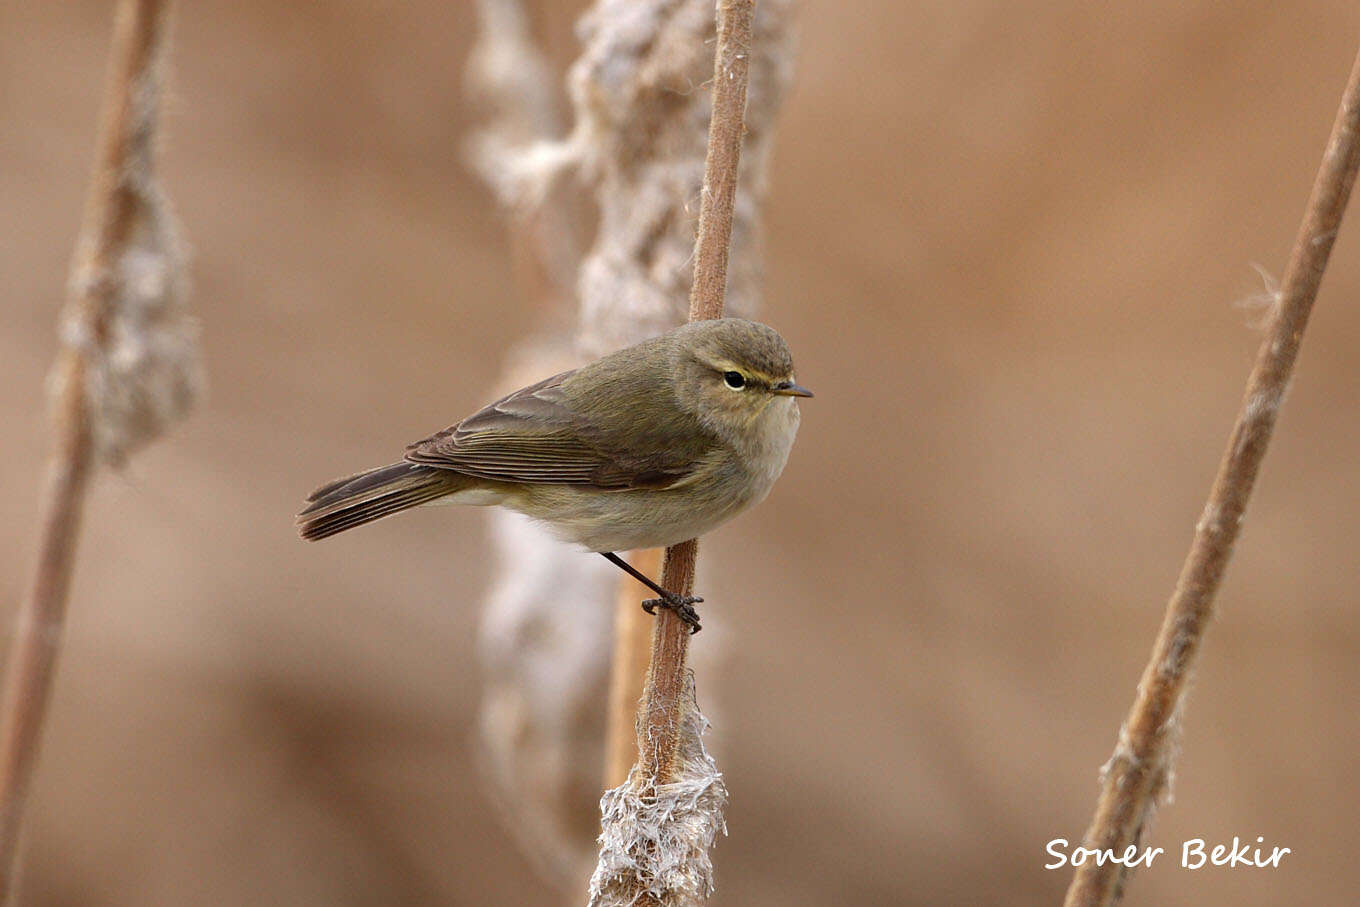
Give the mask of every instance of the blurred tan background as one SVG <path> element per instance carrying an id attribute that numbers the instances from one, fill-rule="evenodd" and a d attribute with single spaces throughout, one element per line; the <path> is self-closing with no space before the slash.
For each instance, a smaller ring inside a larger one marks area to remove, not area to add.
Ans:
<path id="1" fill-rule="evenodd" d="M 717 853 L 719 905 L 1056 904 L 1069 872 L 1043 870 L 1048 839 L 1079 839 L 1233 417 L 1258 338 L 1240 301 L 1262 291 L 1253 263 L 1280 275 L 1360 33 L 1360 12 L 1350 3 L 922 4 L 807 2 L 802 5 L 797 79 L 779 126 L 768 215 L 766 319 L 791 341 L 802 381 L 817 390 L 785 477 L 768 503 L 705 541 L 701 587 L 721 621 L 719 667 L 699 679 L 719 723 L 710 737 L 734 795 Z M 508 349 L 544 314 L 514 288 L 505 232 L 489 195 L 461 163 L 461 142 L 474 122 L 460 83 L 474 23 L 470 4 L 230 3 L 179 3 L 164 170 L 191 242 L 211 385 L 209 397 L 183 427 L 95 485 L 27 840 L 24 888 L 29 904 L 553 904 L 562 897 L 532 873 L 483 794 L 471 747 L 479 680 L 472 651 L 489 550 L 479 513 L 426 510 L 314 548 L 296 540 L 290 519 L 302 495 L 323 480 L 382 460 L 482 403 Z M 1174 800 L 1154 825 L 1154 843 L 1174 851 L 1134 879 L 1130 905 L 1346 903 L 1360 884 L 1354 780 L 1360 768 L 1356 515 L 1360 510 L 1360 222 L 1343 231 L 1193 689 Z M 110 3 L 81 1 L 0 7 L 0 281 L 5 520 L 0 525 L 0 603 L 12 612 L 30 573 L 45 434 L 43 385 L 86 184 L 110 32 Z M 1281 869 L 1177 869 L 1178 842 L 1237 836 L 1292 848 Z M 573 58 L 576 3 L 539 9 L 542 38 L 559 68 Z"/>

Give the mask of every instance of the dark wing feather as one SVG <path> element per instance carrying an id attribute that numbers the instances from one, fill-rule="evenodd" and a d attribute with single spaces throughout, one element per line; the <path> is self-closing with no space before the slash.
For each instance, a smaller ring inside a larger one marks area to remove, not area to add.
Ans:
<path id="1" fill-rule="evenodd" d="M 457 424 L 408 447 L 406 461 L 443 468 L 493 481 L 579 485 L 611 490 L 634 488 L 666 488 L 689 476 L 693 466 L 672 444 L 642 445 L 642 449 L 624 450 L 609 441 L 589 417 L 571 409 L 561 384 L 575 372 L 565 372 L 505 396 Z"/>

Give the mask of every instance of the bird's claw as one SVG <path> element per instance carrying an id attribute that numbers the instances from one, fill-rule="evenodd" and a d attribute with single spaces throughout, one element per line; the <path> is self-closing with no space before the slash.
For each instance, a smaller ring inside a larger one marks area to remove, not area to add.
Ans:
<path id="1" fill-rule="evenodd" d="M 696 633 L 701 629 L 698 613 L 692 606 L 705 600 L 701 597 L 689 595 L 683 596 L 668 592 L 664 597 L 644 600 L 641 607 L 649 614 L 655 614 L 657 606 L 670 610 L 683 622 L 690 628 L 691 634 Z"/>

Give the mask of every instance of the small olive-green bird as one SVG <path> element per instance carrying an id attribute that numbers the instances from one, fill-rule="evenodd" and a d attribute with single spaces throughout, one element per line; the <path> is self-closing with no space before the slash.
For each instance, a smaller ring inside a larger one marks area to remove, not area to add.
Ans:
<path id="1" fill-rule="evenodd" d="M 669 546 L 706 533 L 765 498 L 784 468 L 799 424 L 798 398 L 813 395 L 795 382 L 792 359 L 785 341 L 769 326 L 735 318 L 693 322 L 512 393 L 449 428 L 409 446 L 403 460 L 332 482 L 314 491 L 298 518 L 302 538 L 321 539 L 415 506 L 445 499 L 458 503 L 507 506 L 544 523 L 561 538 L 602 554 L 662 596 L 643 603 L 649 612 L 657 605 L 672 609 L 696 630 L 698 625 L 692 604 L 703 600 L 665 590 L 613 554 L 621 550 Z"/>

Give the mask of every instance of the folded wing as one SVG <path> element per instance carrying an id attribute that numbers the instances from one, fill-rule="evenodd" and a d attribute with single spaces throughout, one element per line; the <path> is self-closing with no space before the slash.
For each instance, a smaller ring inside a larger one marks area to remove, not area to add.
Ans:
<path id="1" fill-rule="evenodd" d="M 607 490 L 638 488 L 667 488 L 684 481 L 695 467 L 691 457 L 665 437 L 630 437 L 624 446 L 600 428 L 591 415 L 571 406 L 563 385 L 575 372 L 565 372 L 506 396 L 459 423 L 407 448 L 407 462 L 446 469 L 489 480 L 522 483 L 545 483 L 587 486 Z"/>

